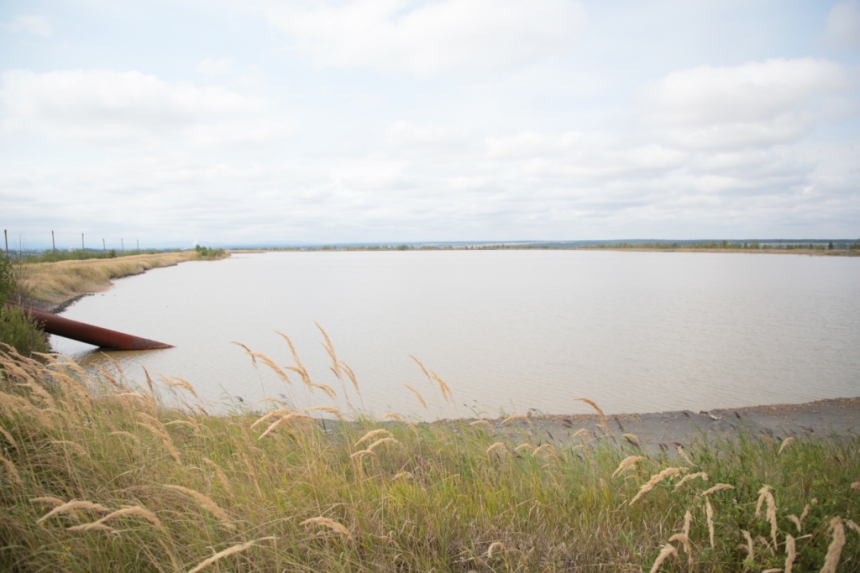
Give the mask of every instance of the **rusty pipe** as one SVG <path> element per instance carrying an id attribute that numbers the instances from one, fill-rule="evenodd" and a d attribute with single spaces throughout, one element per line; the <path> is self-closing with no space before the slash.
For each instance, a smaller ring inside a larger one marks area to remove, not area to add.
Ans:
<path id="1" fill-rule="evenodd" d="M 12 302 L 7 302 L 7 305 L 21 307 L 34 318 L 44 332 L 105 348 L 117 350 L 143 350 L 172 348 L 172 345 L 167 344 L 76 321 Z"/>

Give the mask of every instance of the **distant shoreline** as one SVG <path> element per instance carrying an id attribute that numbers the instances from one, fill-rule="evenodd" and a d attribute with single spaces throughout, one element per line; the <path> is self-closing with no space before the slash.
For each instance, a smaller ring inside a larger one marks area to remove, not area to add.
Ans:
<path id="1" fill-rule="evenodd" d="M 667 252 L 700 253 L 801 255 L 814 256 L 860 257 L 860 249 L 835 249 L 831 250 L 819 249 L 752 248 L 746 249 L 701 248 L 693 247 L 662 248 L 648 247 L 571 247 L 519 246 L 497 246 L 429 247 L 425 246 L 404 248 L 392 247 L 364 247 L 332 246 L 330 247 L 310 247 L 255 249 L 229 249 L 229 253 L 244 254 L 334 252 L 451 252 L 474 251 L 579 251 L 602 252 L 606 251 L 617 252 Z"/>

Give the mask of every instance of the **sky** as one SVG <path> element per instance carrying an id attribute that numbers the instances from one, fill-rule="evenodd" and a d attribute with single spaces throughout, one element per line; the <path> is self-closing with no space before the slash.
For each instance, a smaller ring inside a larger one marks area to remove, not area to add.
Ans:
<path id="1" fill-rule="evenodd" d="M 836 2 L 788 0 L 143 0 L 4 0 L 0 5 L 0 223 L 16 247 L 44 248 L 55 230 L 58 248 L 79 246 L 82 232 L 91 246 L 148 246 L 208 244 L 634 239 L 860 238 L 860 0 Z"/>

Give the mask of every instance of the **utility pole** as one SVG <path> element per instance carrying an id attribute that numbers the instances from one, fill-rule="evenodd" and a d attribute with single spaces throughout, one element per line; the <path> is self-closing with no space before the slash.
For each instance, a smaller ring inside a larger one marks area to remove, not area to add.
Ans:
<path id="1" fill-rule="evenodd" d="M 82 251 L 86 251 L 85 250 L 84 233 L 82 233 Z"/>
<path id="2" fill-rule="evenodd" d="M 106 255 L 106 247 L 105 240 L 103 237 L 103 250 Z"/>
<path id="3" fill-rule="evenodd" d="M 52 248 L 53 252 L 56 252 L 55 239 L 55 235 L 53 229 L 52 232 Z"/>
<path id="4" fill-rule="evenodd" d="M 124 239 L 121 238 L 121 250 L 123 254 L 124 252 Z"/>
<path id="5" fill-rule="evenodd" d="M 137 239 L 137 249 L 138 253 L 140 251 L 139 244 L 139 239 Z"/>
<path id="6" fill-rule="evenodd" d="M 5 252 L 8 257 L 9 248 L 8 247 L 8 234 L 6 229 L 4 229 L 5 247 Z"/>

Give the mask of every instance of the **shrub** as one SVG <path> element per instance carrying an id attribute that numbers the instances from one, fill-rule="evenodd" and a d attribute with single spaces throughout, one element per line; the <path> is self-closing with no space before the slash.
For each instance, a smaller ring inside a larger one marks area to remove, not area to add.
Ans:
<path id="1" fill-rule="evenodd" d="M 23 309 L 19 307 L 7 306 L 6 302 L 21 295 L 14 264 L 7 255 L 3 254 L 0 257 L 0 342 L 14 347 L 19 354 L 26 356 L 31 356 L 33 352 L 50 352 L 50 347 L 44 334 L 34 319 Z"/>

